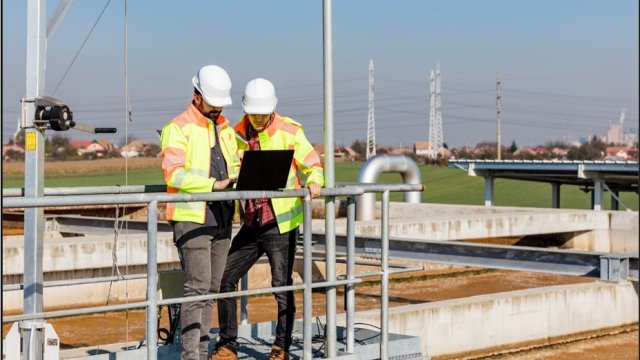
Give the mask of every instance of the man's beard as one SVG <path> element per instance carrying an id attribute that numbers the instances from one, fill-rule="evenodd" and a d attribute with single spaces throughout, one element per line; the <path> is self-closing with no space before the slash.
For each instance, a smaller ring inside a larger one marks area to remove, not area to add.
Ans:
<path id="1" fill-rule="evenodd" d="M 220 111 L 212 110 L 207 114 L 208 118 L 212 120 L 213 121 L 217 121 L 221 113 Z"/>

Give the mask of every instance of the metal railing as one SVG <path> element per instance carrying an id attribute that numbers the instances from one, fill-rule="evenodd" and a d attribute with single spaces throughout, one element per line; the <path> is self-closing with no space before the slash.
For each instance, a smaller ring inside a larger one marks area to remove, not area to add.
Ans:
<path id="1" fill-rule="evenodd" d="M 348 240 L 346 279 L 312 283 L 312 216 L 311 199 L 307 189 L 275 191 L 233 191 L 193 194 L 131 193 L 132 188 L 126 187 L 92 188 L 93 194 L 98 193 L 102 195 L 76 195 L 87 191 L 81 190 L 59 190 L 49 192 L 57 195 L 34 198 L 18 197 L 21 189 L 3 189 L 9 196 L 3 198 L 3 208 L 32 208 L 41 207 L 147 203 L 147 300 L 133 303 L 7 316 L 2 319 L 2 323 L 39 319 L 43 319 L 146 307 L 146 347 L 148 359 L 157 359 L 158 331 L 157 317 L 158 306 L 201 300 L 226 298 L 286 291 L 303 290 L 303 359 L 312 359 L 312 289 L 317 288 L 334 289 L 338 286 L 346 286 L 346 353 L 353 353 L 355 345 L 355 284 L 362 282 L 361 277 L 355 273 L 355 196 L 367 193 L 382 193 L 381 224 L 381 272 L 368 274 L 381 276 L 381 319 L 380 358 L 388 359 L 388 290 L 390 267 L 388 262 L 389 244 L 389 192 L 423 191 L 423 185 L 395 184 L 389 185 L 357 184 L 343 187 L 321 189 L 320 195 L 333 202 L 336 197 L 347 197 L 347 236 Z M 174 202 L 240 200 L 259 198 L 286 198 L 299 197 L 303 199 L 303 284 L 273 288 L 262 288 L 225 293 L 157 300 L 157 227 L 158 203 Z M 336 349 L 337 337 L 329 336 L 326 340 L 327 348 Z M 326 248 L 325 259 L 336 259 L 334 246 Z M 42 288 L 42 284 L 23 284 L 24 291 L 33 291 L 38 288 Z M 327 326 L 335 323 L 335 312 L 327 312 Z M 327 304 L 327 309 L 335 308 L 335 304 Z M 145 192 L 149 188 L 134 187 Z M 69 197 L 68 192 L 78 196 Z"/>

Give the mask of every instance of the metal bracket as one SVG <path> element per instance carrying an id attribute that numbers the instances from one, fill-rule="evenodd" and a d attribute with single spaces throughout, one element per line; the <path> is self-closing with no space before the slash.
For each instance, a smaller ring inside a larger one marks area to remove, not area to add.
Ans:
<path id="1" fill-rule="evenodd" d="M 613 253 L 600 256 L 600 280 L 614 282 L 619 282 L 628 279 L 629 275 L 629 260 L 630 256 L 627 254 L 617 254 Z"/>

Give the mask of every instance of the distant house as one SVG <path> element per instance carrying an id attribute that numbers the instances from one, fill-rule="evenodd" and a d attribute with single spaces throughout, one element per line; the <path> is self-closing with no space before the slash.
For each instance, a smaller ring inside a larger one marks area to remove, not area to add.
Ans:
<path id="1" fill-rule="evenodd" d="M 347 158 L 348 154 L 338 145 L 334 143 L 334 158 L 339 159 Z M 321 158 L 324 158 L 324 154 L 325 150 L 324 148 L 324 144 L 314 144 L 313 147 L 315 151 L 319 154 Z"/>
<path id="2" fill-rule="evenodd" d="M 536 154 L 534 150 L 531 147 L 523 147 L 525 146 L 519 148 L 512 154 L 517 157 L 528 156 L 533 156 Z"/>
<path id="3" fill-rule="evenodd" d="M 559 158 L 563 158 L 562 159 L 566 158 L 567 154 L 568 154 L 568 150 L 563 148 L 555 147 L 551 150 L 551 152 L 552 154 Z"/>
<path id="4" fill-rule="evenodd" d="M 143 156 L 146 152 L 148 150 L 153 147 L 157 147 L 157 145 L 151 142 L 142 140 L 133 140 L 128 144 L 121 147 L 118 151 L 122 157 L 130 158 L 134 157 Z"/>
<path id="5" fill-rule="evenodd" d="M 413 147 L 413 153 L 418 156 L 429 156 L 431 152 L 430 151 L 430 142 L 428 141 L 415 141 Z"/>
<path id="6" fill-rule="evenodd" d="M 103 146 L 99 144 L 96 140 L 92 140 L 86 147 L 82 148 L 77 148 L 77 151 L 78 155 L 93 154 L 95 154 L 95 156 L 100 157 L 104 156 L 105 150 Z"/>
<path id="7" fill-rule="evenodd" d="M 542 155 L 547 154 L 548 150 L 543 146 L 537 146 L 532 149 L 532 151 L 537 155 Z"/>
<path id="8" fill-rule="evenodd" d="M 115 150 L 115 147 L 111 140 L 102 138 L 100 139 L 93 140 L 96 142 L 101 145 L 105 152 L 110 152 Z"/>
<path id="9" fill-rule="evenodd" d="M 358 158 L 359 154 L 350 147 L 345 147 L 344 150 L 347 155 L 347 158 L 352 159 L 352 160 Z"/>
<path id="10" fill-rule="evenodd" d="M 93 142 L 90 140 L 74 140 L 70 142 L 71 147 L 72 147 L 75 149 L 85 149 Z"/>
<path id="11" fill-rule="evenodd" d="M 2 156 L 5 161 L 9 160 L 12 156 L 9 155 L 11 154 L 24 154 L 25 150 L 21 147 L 14 144 L 3 144 L 2 147 Z"/>
<path id="12" fill-rule="evenodd" d="M 610 146 L 606 148 L 606 158 L 612 157 L 616 158 L 611 160 L 627 160 L 629 156 L 628 155 L 628 151 L 627 147 L 623 146 Z"/>
<path id="13" fill-rule="evenodd" d="M 400 155 L 408 153 L 413 153 L 413 151 L 411 148 L 405 147 L 397 147 L 399 148 L 394 148 L 391 150 L 391 154 L 396 154 Z"/>
<path id="14" fill-rule="evenodd" d="M 413 152 L 415 155 L 423 157 L 436 158 L 439 156 L 447 158 L 451 155 L 451 151 L 445 148 L 440 148 L 437 152 L 433 149 L 431 149 L 431 143 L 428 141 L 415 141 L 413 147 Z"/>

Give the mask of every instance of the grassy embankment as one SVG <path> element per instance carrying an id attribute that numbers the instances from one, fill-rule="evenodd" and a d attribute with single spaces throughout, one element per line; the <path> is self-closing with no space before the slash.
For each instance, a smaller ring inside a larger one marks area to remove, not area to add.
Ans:
<path id="1" fill-rule="evenodd" d="M 128 161 L 127 178 L 125 175 L 123 159 L 108 159 L 104 160 L 63 162 L 47 162 L 45 172 L 45 187 L 95 186 L 120 185 L 163 184 L 163 179 L 159 159 L 132 159 Z M 484 182 L 483 178 L 469 176 L 461 170 L 420 165 L 423 182 L 427 187 L 422 196 L 423 202 L 432 203 L 482 205 L 484 201 Z M 495 183 L 495 204 L 499 206 L 549 207 L 551 203 L 551 185 L 543 183 L 498 179 Z M 582 192 L 577 186 L 561 186 L 561 207 L 585 209 L 590 207 L 590 194 Z M 23 163 L 10 163 L 3 166 L 2 188 L 22 187 L 24 182 Z M 336 163 L 336 182 L 352 182 L 356 180 L 361 163 Z M 633 193 L 622 193 L 621 197 L 624 203 L 634 211 L 638 211 L 638 195 Z M 401 177 L 397 174 L 383 174 L 378 181 L 384 183 L 401 182 Z M 610 208 L 610 196 L 605 192 L 604 209 Z M 401 201 L 402 194 L 397 193 L 390 196 L 393 201 Z"/>

